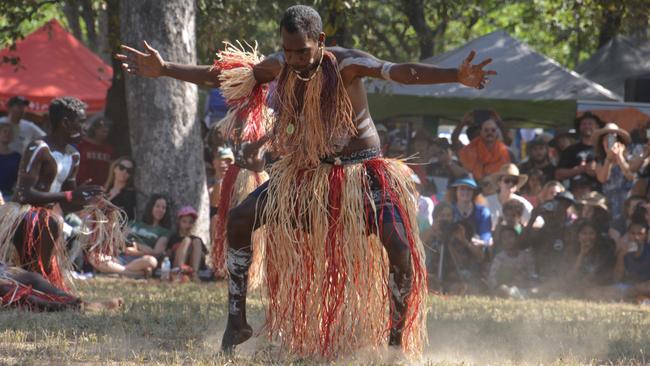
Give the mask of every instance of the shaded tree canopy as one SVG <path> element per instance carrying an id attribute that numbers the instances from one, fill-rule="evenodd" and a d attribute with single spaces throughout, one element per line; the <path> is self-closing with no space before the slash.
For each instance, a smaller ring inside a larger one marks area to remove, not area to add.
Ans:
<path id="1" fill-rule="evenodd" d="M 317 8 L 322 16 L 329 43 L 366 50 L 381 58 L 398 61 L 423 59 L 456 47 L 474 38 L 498 29 L 504 29 L 515 37 L 570 68 L 581 62 L 617 34 L 629 35 L 642 40 L 648 40 L 649 10 L 646 0 L 399 0 L 306 0 L 302 2 Z M 257 40 L 263 53 L 268 53 L 279 49 L 278 22 L 283 10 L 297 2 L 286 0 L 269 1 L 265 0 L 232 1 L 224 0 L 197 0 L 197 50 L 200 63 L 210 63 L 216 50 L 221 48 L 224 40 Z M 104 0 L 3 0 L 0 4 L 0 44 L 9 45 L 55 16 L 92 49 L 99 53 L 106 52 L 105 13 L 111 2 Z"/>

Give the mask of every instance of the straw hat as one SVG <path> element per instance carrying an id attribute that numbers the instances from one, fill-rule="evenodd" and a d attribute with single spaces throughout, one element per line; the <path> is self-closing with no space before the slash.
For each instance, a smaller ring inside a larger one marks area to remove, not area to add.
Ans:
<path id="1" fill-rule="evenodd" d="M 620 128 L 614 123 L 608 123 L 602 128 L 594 131 L 592 135 L 592 143 L 595 147 L 602 135 L 613 133 L 617 135 L 624 140 L 625 145 L 627 145 L 632 141 L 628 132 Z"/>
<path id="2" fill-rule="evenodd" d="M 514 176 L 518 178 L 517 186 L 517 190 L 524 186 L 527 181 L 528 177 L 526 174 L 520 174 L 518 167 L 514 164 L 510 163 L 502 166 L 498 172 L 492 174 L 492 179 L 494 183 L 498 185 L 499 179 L 503 176 Z"/>
<path id="3" fill-rule="evenodd" d="M 584 205 L 588 206 L 599 207 L 605 211 L 609 212 L 609 207 L 608 209 L 606 197 L 596 191 L 592 191 L 587 194 L 584 198 L 578 201 L 578 203 Z"/>

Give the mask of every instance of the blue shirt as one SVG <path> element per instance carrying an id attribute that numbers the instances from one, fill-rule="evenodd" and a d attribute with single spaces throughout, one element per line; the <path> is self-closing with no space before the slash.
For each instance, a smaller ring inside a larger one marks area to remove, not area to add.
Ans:
<path id="1" fill-rule="evenodd" d="M 463 217 L 455 204 L 453 205 L 454 211 L 454 221 L 458 222 L 463 220 L 467 220 L 474 230 L 474 234 L 478 235 L 481 240 L 487 245 L 492 245 L 492 233 L 491 231 L 492 227 L 491 214 L 489 209 L 483 205 L 474 204 L 474 209 L 470 216 L 466 218 Z"/>
<path id="2" fill-rule="evenodd" d="M 0 190 L 4 196 L 10 196 L 13 190 L 15 184 L 17 180 L 17 175 L 19 167 L 21 156 L 18 152 L 12 152 L 8 154 L 0 154 Z"/>

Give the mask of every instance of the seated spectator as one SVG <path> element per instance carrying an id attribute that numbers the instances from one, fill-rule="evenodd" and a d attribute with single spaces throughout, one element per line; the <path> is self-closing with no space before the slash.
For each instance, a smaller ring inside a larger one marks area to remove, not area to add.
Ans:
<path id="1" fill-rule="evenodd" d="M 581 200 L 588 196 L 592 191 L 597 191 L 599 186 L 591 179 L 586 175 L 580 174 L 582 175 L 577 175 L 571 178 L 569 183 L 570 191 L 576 200 Z"/>
<path id="2" fill-rule="evenodd" d="M 540 137 L 538 137 L 527 143 L 528 159 L 519 165 L 519 169 L 522 173 L 530 176 L 530 172 L 534 169 L 538 169 L 542 171 L 543 175 L 543 181 L 547 181 L 555 179 L 555 167 L 550 159 L 548 146 L 545 140 Z"/>
<path id="3" fill-rule="evenodd" d="M 132 246 L 126 254 L 119 257 L 126 264 L 144 255 L 151 255 L 157 258 L 162 257 L 168 242 L 168 239 L 171 234 L 170 230 L 171 226 L 170 217 L 168 208 L 169 204 L 167 199 L 162 195 L 154 193 L 148 201 L 145 207 L 144 213 L 142 217 L 142 221 L 137 221 L 130 224 L 129 229 Z"/>
<path id="4" fill-rule="evenodd" d="M 468 173 L 464 169 L 458 162 L 453 159 L 451 146 L 446 138 L 438 138 L 433 141 L 431 148 L 432 157 L 430 160 L 426 170 L 427 178 L 433 186 L 435 191 L 435 195 L 438 201 L 443 200 L 449 183 L 455 181 Z"/>
<path id="5" fill-rule="evenodd" d="M 109 167 L 114 157 L 114 151 L 112 146 L 106 142 L 109 134 L 109 126 L 105 119 L 101 118 L 93 121 L 87 130 L 86 135 L 77 146 L 80 155 L 79 170 L 77 176 L 77 181 L 79 185 L 85 183 L 95 185 L 102 185 L 106 182 L 109 172 Z"/>
<path id="6" fill-rule="evenodd" d="M 625 200 L 623 206 L 623 215 L 619 219 L 611 221 L 609 233 L 611 238 L 616 241 L 620 239 L 624 234 L 633 220 L 640 221 L 645 221 L 646 209 L 645 207 L 649 201 L 643 196 L 636 196 L 632 195 Z"/>
<path id="7" fill-rule="evenodd" d="M 645 297 L 650 296 L 650 245 L 647 244 L 647 224 L 644 222 L 639 222 L 633 221 L 629 226 L 626 234 L 617 242 L 616 259 L 614 270 L 614 279 L 616 283 L 614 285 L 594 288 L 588 292 L 588 297 L 592 299 L 603 300 L 633 300 L 639 297 Z"/>
<path id="8" fill-rule="evenodd" d="M 205 265 L 205 256 L 207 253 L 205 246 L 200 238 L 191 234 L 198 215 L 195 209 L 190 206 L 185 206 L 178 210 L 177 216 L 178 220 L 177 224 L 178 230 L 169 238 L 167 246 L 165 250 L 165 255 L 169 257 L 172 263 L 175 268 L 181 268 L 185 265 L 190 265 L 192 269 L 192 277 L 194 281 L 199 281 L 198 272 L 202 265 Z"/>
<path id="9" fill-rule="evenodd" d="M 503 226 L 500 230 L 496 245 L 500 250 L 496 255 L 491 263 L 487 280 L 488 285 L 493 294 L 505 297 L 517 297 L 521 296 L 523 290 L 529 287 L 534 276 L 534 262 L 530 250 L 521 250 L 519 243 L 519 235 L 513 227 L 507 226 Z"/>
<path id="10" fill-rule="evenodd" d="M 151 277 L 158 264 L 157 260 L 154 256 L 148 255 L 140 255 L 142 254 L 131 246 L 126 248 L 124 254 L 116 258 L 112 256 L 99 253 L 90 253 L 88 256 L 88 261 L 96 271 L 109 274 L 118 274 L 130 277 L 134 277 L 138 278 L 143 277 Z"/>
<path id="11" fill-rule="evenodd" d="M 539 196 L 546 182 L 544 174 L 541 170 L 537 169 L 531 169 L 528 173 L 528 179 L 525 185 L 521 189 L 522 197 L 528 201 L 534 207 L 538 206 L 539 200 Z"/>
<path id="12" fill-rule="evenodd" d="M 130 223 L 135 220 L 136 204 L 136 192 L 133 186 L 134 163 L 129 157 L 123 156 L 114 161 L 110 167 L 107 180 L 104 185 L 104 191 L 108 200 L 125 212 Z"/>
<path id="13" fill-rule="evenodd" d="M 566 273 L 567 247 L 571 242 L 571 228 L 575 219 L 572 214 L 572 210 L 575 204 L 573 196 L 568 192 L 561 192 L 554 199 L 546 202 L 533 209 L 529 223 L 524 231 L 522 243 L 532 248 L 536 264 L 536 272 L 540 275 L 543 280 L 549 280 L 557 278 Z M 544 222 L 541 228 L 536 228 L 533 224 L 538 216 L 542 217 Z"/>
<path id="14" fill-rule="evenodd" d="M 574 121 L 574 127 L 579 136 L 579 142 L 566 148 L 562 151 L 558 165 L 555 174 L 555 178 L 560 181 L 571 180 L 571 189 L 573 193 L 573 184 L 579 182 L 572 179 L 580 175 L 584 180 L 589 182 L 595 186 L 596 190 L 600 190 L 600 185 L 596 179 L 595 162 L 595 153 L 592 138 L 593 133 L 596 129 L 605 127 L 605 123 L 596 116 L 590 112 L 585 112 Z"/>
<path id="15" fill-rule="evenodd" d="M 523 230 L 523 226 L 522 224 L 525 207 L 521 201 L 514 199 L 510 199 L 503 204 L 502 209 L 503 214 L 495 228 L 495 233 L 498 233 L 500 229 L 506 226 L 511 228 L 516 231 L 518 235 L 522 234 Z"/>
<path id="16" fill-rule="evenodd" d="M 13 133 L 12 126 L 6 122 L 2 122 L 0 125 L 0 191 L 7 200 L 10 200 L 13 194 L 15 184 L 17 180 L 17 175 L 21 157 L 20 153 L 11 150 L 10 143 L 13 138 Z"/>
<path id="17" fill-rule="evenodd" d="M 482 123 L 479 136 L 473 139 L 468 145 L 463 147 L 458 151 L 458 155 L 464 168 L 468 170 L 476 180 L 480 180 L 484 177 L 498 171 L 502 166 L 511 162 L 510 154 L 507 146 L 499 138 L 499 130 L 496 119 L 498 118 L 496 115 Z M 469 124 L 471 119 L 465 117 L 462 123 L 457 126 L 458 129 Z"/>
<path id="18" fill-rule="evenodd" d="M 590 193 L 581 200 L 577 201 L 580 206 L 580 212 L 579 214 L 580 220 L 592 222 L 595 226 L 599 235 L 609 235 L 611 217 L 606 198 L 596 191 Z"/>
<path id="19" fill-rule="evenodd" d="M 490 211 L 484 206 L 478 203 L 482 201 L 479 188 L 474 180 L 470 177 L 464 177 L 453 182 L 447 192 L 446 201 L 452 204 L 454 211 L 454 222 L 466 221 L 472 229 L 473 233 L 478 236 L 478 239 L 486 248 L 492 245 L 492 225 Z"/>
<path id="20" fill-rule="evenodd" d="M 442 266 L 439 270 L 442 274 L 440 279 L 444 293 L 448 293 L 461 295 L 466 294 L 477 294 L 483 292 L 482 272 L 485 256 L 484 245 L 474 239 L 474 233 L 472 228 L 468 221 L 461 221 L 452 224 L 444 230 L 443 239 L 444 250 L 443 255 Z"/>
<path id="21" fill-rule="evenodd" d="M 512 199 L 520 201 L 524 207 L 524 211 L 521 224 L 527 225 L 533 206 L 524 198 L 515 193 L 525 184 L 528 178 L 526 175 L 520 174 L 516 165 L 510 163 L 502 166 L 498 172 L 492 175 L 492 180 L 496 183 L 498 190 L 496 194 L 486 197 L 488 207 L 490 211 L 493 226 L 497 225 L 503 216 L 502 209 L 502 205 L 507 201 Z"/>
<path id="22" fill-rule="evenodd" d="M 551 180 L 553 181 L 546 182 L 542 188 L 538 196 L 538 205 L 543 203 L 554 199 L 557 194 L 566 191 L 564 187 L 559 181 Z"/>
<path id="23" fill-rule="evenodd" d="M 436 268 L 440 268 L 444 248 L 443 247 L 443 237 L 445 228 L 449 228 L 453 222 L 454 216 L 453 205 L 443 201 L 436 205 L 433 212 L 433 216 L 432 225 L 427 230 L 421 231 L 421 239 L 425 248 L 427 268 L 430 274 L 434 274 Z M 437 272 L 436 276 L 430 275 L 431 278 L 440 278 L 441 274 Z"/>
<path id="24" fill-rule="evenodd" d="M 630 169 L 626 156 L 626 147 L 630 141 L 629 133 L 619 128 L 616 124 L 609 123 L 603 128 L 595 131 L 592 137 L 593 144 L 595 148 L 596 164 L 596 175 L 598 180 L 602 185 L 602 193 L 607 199 L 612 217 L 616 221 L 622 214 L 624 201 L 633 186 L 634 175 Z"/>
<path id="25" fill-rule="evenodd" d="M 209 188 L 210 206 L 210 217 L 213 217 L 217 212 L 220 197 L 221 183 L 227 170 L 234 162 L 234 155 L 231 149 L 226 147 L 220 148 L 213 152 L 212 160 L 212 164 L 214 171 L 214 176 Z"/>
<path id="26" fill-rule="evenodd" d="M 571 254 L 573 259 L 569 270 L 563 281 L 569 294 L 581 293 L 585 289 L 596 286 L 601 286 L 612 282 L 613 276 L 615 253 L 615 247 L 613 241 L 604 235 L 601 234 L 597 224 L 590 221 L 584 221 L 577 227 L 577 246 Z"/>
<path id="27" fill-rule="evenodd" d="M 7 104 L 8 110 L 8 116 L 0 118 L 0 123 L 9 123 L 13 129 L 13 140 L 9 146 L 11 150 L 17 152 L 22 155 L 28 144 L 37 139 L 44 137 L 46 133 L 34 123 L 23 119 L 25 113 L 25 109 L 29 104 L 28 100 L 21 96 L 15 96 L 10 98 Z"/>

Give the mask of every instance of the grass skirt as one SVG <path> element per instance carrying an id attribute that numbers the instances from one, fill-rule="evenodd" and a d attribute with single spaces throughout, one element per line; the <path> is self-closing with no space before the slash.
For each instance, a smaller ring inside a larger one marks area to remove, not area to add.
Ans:
<path id="1" fill-rule="evenodd" d="M 0 261 L 22 267 L 29 271 L 39 273 L 50 282 L 62 290 L 67 290 L 73 282 L 70 276 L 71 263 L 63 240 L 62 223 L 62 218 L 51 209 L 10 202 L 0 206 Z M 50 272 L 46 271 L 45 264 L 40 255 L 42 241 L 46 235 L 54 244 L 49 264 Z M 22 249 L 20 253 L 14 244 L 14 238 L 19 228 L 24 221 Z M 51 227 L 52 222 L 56 223 L 56 227 Z"/>
<path id="2" fill-rule="evenodd" d="M 227 276 L 226 261 L 226 254 L 228 245 L 227 240 L 227 225 L 228 213 L 230 209 L 238 205 L 252 192 L 263 183 L 268 180 L 268 174 L 265 172 L 256 172 L 242 168 L 233 164 L 229 168 L 224 177 L 221 187 L 220 200 L 217 214 L 212 220 L 212 231 L 213 236 L 211 256 L 214 273 L 218 276 L 223 277 Z M 252 241 L 253 249 L 253 258 L 251 266 L 249 270 L 249 278 L 248 285 L 251 290 L 260 286 L 264 280 L 264 272 L 265 242 L 263 233 L 260 230 L 253 233 Z"/>
<path id="3" fill-rule="evenodd" d="M 404 299 L 407 309 L 402 347 L 407 354 L 419 354 L 425 339 L 426 277 L 423 248 L 417 232 L 415 190 L 408 170 L 400 161 L 376 158 L 358 164 L 342 165 L 321 164 L 314 169 L 302 170 L 288 159 L 279 160 L 272 166 L 263 218 L 265 225 L 261 229 L 267 238 L 266 257 L 268 304 L 266 329 L 271 337 L 279 340 L 292 353 L 300 357 L 321 357 L 327 359 L 351 353 L 362 348 L 385 346 L 392 325 L 388 257 L 379 239 L 384 207 L 395 207 L 402 219 L 411 256 L 413 276 L 411 293 Z M 371 173 L 380 184 L 381 204 L 375 203 L 369 177 Z"/>

